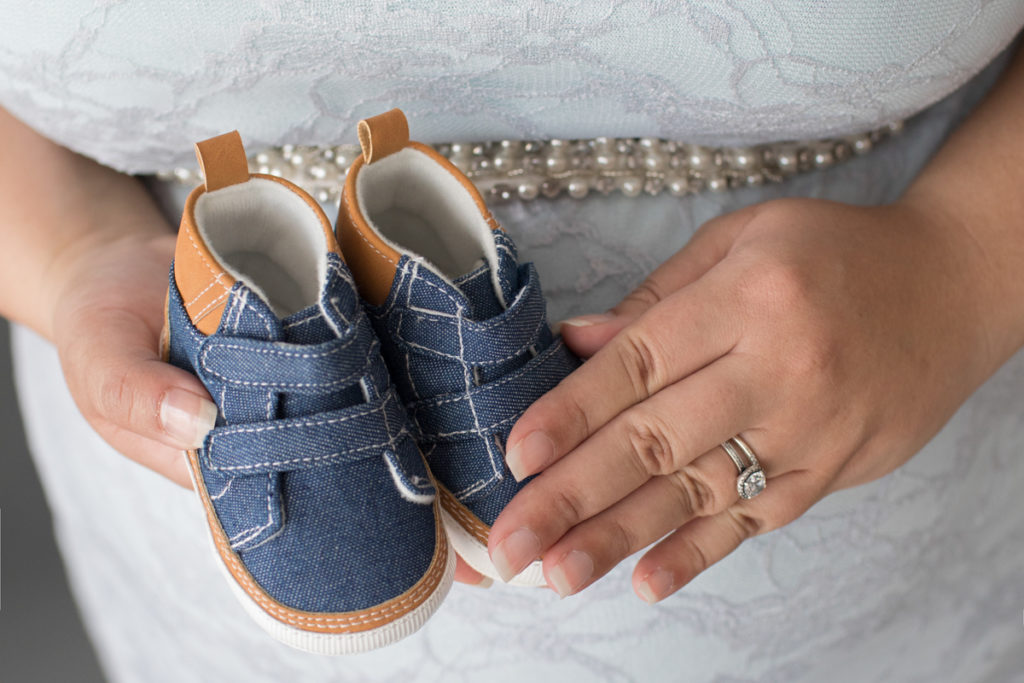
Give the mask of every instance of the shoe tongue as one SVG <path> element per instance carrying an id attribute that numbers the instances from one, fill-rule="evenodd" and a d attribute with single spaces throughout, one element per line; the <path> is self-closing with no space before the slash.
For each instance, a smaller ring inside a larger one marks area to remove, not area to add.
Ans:
<path id="1" fill-rule="evenodd" d="M 340 276 L 340 267 L 328 267 L 326 281 L 320 295 L 320 302 L 305 308 L 283 319 L 278 319 L 267 302 L 255 291 L 239 282 L 237 320 L 227 313 L 222 323 L 223 334 L 301 345 L 314 345 L 332 340 L 349 327 L 349 321 L 355 321 L 360 312 L 358 300 L 352 283 Z M 358 383 L 327 393 L 276 393 L 277 417 L 292 417 L 357 405 L 367 399 Z"/>
<path id="2" fill-rule="evenodd" d="M 500 314 L 505 308 L 503 301 L 509 301 L 507 292 L 502 292 L 502 299 L 497 294 L 491 274 L 491 268 L 486 264 L 481 264 L 477 268 L 463 276 L 454 280 L 453 284 L 464 296 L 468 304 L 468 317 L 477 320 L 485 320 Z"/>
<path id="3" fill-rule="evenodd" d="M 469 305 L 469 317 L 476 320 L 484 320 L 498 315 L 513 302 L 518 286 L 518 266 L 514 248 L 502 233 L 496 236 L 497 249 L 496 276 L 491 263 L 482 259 L 477 267 L 464 275 L 455 279 L 453 283 L 466 299 Z"/>

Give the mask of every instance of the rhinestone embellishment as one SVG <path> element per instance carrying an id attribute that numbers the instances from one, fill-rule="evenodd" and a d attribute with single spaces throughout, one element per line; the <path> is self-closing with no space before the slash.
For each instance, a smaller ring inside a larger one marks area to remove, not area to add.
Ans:
<path id="1" fill-rule="evenodd" d="M 763 491 L 766 486 L 766 478 L 762 469 L 757 464 L 746 469 L 737 479 L 737 490 L 742 499 L 751 499 Z"/>
<path id="2" fill-rule="evenodd" d="M 593 192 L 606 195 L 616 191 L 628 197 L 666 193 L 677 196 L 781 182 L 795 174 L 822 169 L 868 152 L 887 137 L 901 132 L 904 122 L 895 122 L 860 135 L 739 147 L 710 147 L 657 138 L 597 138 L 573 140 L 519 141 L 507 140 L 473 143 L 440 143 L 433 147 L 469 177 L 491 203 L 557 197 L 564 194 L 580 200 Z M 287 145 L 264 150 L 249 158 L 250 171 L 289 179 L 324 203 L 338 202 L 348 167 L 360 152 L 358 144 L 323 147 Z M 157 173 L 157 178 L 193 185 L 203 180 L 195 168 L 179 168 Z"/>

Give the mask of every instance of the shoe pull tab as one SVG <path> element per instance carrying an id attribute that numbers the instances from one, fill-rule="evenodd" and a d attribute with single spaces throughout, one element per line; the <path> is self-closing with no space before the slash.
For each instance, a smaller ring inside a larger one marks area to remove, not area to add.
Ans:
<path id="1" fill-rule="evenodd" d="M 235 184 L 248 181 L 250 177 L 248 163 L 240 135 L 237 130 L 195 143 L 195 151 L 200 169 L 205 178 L 205 190 L 211 192 Z"/>
<path id="2" fill-rule="evenodd" d="M 368 119 L 361 120 L 358 125 L 358 135 L 363 155 L 364 163 L 368 164 L 385 157 L 405 147 L 409 141 L 409 129 L 405 115 L 400 109 L 396 108 Z"/>

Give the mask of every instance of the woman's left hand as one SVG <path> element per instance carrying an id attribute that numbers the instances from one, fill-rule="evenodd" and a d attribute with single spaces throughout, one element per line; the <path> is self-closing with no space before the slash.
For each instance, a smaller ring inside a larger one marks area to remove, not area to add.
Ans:
<path id="1" fill-rule="evenodd" d="M 659 541 L 635 566 L 632 586 L 649 603 L 665 598 L 751 537 L 791 522 L 827 493 L 876 479 L 904 463 L 935 434 L 973 390 L 1005 360 L 1006 336 L 990 315 L 999 294 L 983 252 L 966 228 L 922 203 L 863 208 L 818 200 L 779 200 L 720 217 L 701 227 L 692 240 L 610 313 L 567 321 L 561 329 L 569 346 L 590 360 L 524 413 L 508 439 L 507 462 L 517 478 L 540 473 L 505 509 L 490 533 L 490 555 L 507 579 L 541 556 L 549 585 L 563 596 L 582 590 L 631 554 Z M 767 475 L 767 488 L 754 499 L 741 500 L 737 491 L 737 468 L 719 445 L 738 433 L 751 445 Z"/>

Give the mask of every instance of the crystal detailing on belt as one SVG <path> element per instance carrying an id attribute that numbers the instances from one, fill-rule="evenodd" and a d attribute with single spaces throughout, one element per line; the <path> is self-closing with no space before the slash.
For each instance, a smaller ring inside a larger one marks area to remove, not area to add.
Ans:
<path id="1" fill-rule="evenodd" d="M 655 195 L 666 191 L 675 196 L 780 182 L 796 174 L 825 168 L 868 152 L 878 143 L 902 130 L 902 120 L 861 134 L 833 138 L 764 144 L 745 147 L 714 147 L 656 138 L 599 138 L 572 140 L 520 141 L 507 140 L 471 143 L 439 143 L 433 146 L 471 179 L 489 201 L 530 200 L 540 197 L 554 198 L 564 193 L 581 200 L 593 191 L 604 195 L 620 191 L 624 196 Z M 300 186 L 321 201 L 337 203 L 348 167 L 360 152 L 358 144 L 323 147 L 287 145 L 264 150 L 248 158 L 251 171 L 282 177 Z M 158 178 L 193 185 L 202 181 L 196 168 L 179 168 L 157 174 Z"/>

